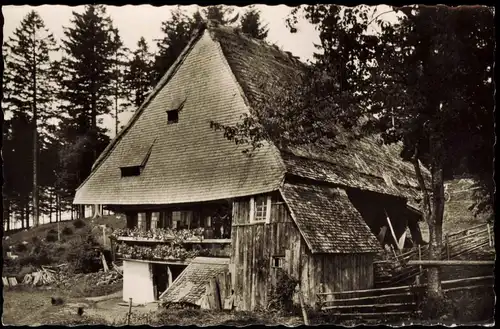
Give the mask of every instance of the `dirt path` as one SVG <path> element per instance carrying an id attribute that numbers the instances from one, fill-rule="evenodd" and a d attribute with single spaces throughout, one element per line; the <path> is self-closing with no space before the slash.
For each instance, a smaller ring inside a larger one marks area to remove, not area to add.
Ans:
<path id="1" fill-rule="evenodd" d="M 94 304 L 89 308 L 85 310 L 85 314 L 90 317 L 93 317 L 106 320 L 109 323 L 113 325 L 122 325 L 126 324 L 126 318 L 128 311 L 128 306 L 119 305 L 123 303 L 123 302 L 121 297 L 114 297 L 100 300 Z M 152 303 L 142 306 L 136 306 L 132 307 L 132 317 L 137 317 L 151 312 L 157 310 L 157 303 Z"/>

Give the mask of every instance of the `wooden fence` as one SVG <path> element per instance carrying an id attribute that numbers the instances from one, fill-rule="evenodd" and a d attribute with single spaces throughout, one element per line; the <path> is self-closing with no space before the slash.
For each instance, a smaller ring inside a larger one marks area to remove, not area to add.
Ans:
<path id="1" fill-rule="evenodd" d="M 419 306 L 424 295 L 426 284 L 420 284 L 418 285 L 410 285 L 362 290 L 322 293 L 317 294 L 321 310 L 330 312 L 331 315 L 338 317 L 378 318 L 392 316 L 410 316 L 420 314 Z M 494 276 L 484 276 L 442 281 L 442 288 L 444 293 L 461 290 L 468 290 L 483 287 L 493 287 L 494 281 Z"/>
<path id="2" fill-rule="evenodd" d="M 380 261 L 374 263 L 375 271 L 375 287 L 386 287 L 412 283 L 418 278 L 422 281 L 427 271 L 421 266 L 407 266 L 409 260 L 419 260 L 428 259 L 429 245 L 424 245 L 401 252 L 397 252 L 393 250 L 394 260 Z M 441 259 L 453 260 L 484 247 L 494 247 L 494 234 L 490 223 L 485 223 L 466 229 L 444 235 Z"/>

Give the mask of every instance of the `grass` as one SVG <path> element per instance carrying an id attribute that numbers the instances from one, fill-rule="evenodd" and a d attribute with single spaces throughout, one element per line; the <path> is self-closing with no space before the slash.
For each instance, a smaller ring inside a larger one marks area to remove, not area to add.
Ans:
<path id="1" fill-rule="evenodd" d="M 51 305 L 51 297 L 61 297 L 66 301 L 70 301 L 69 292 L 61 291 L 42 290 L 29 286 L 18 286 L 14 288 L 4 289 L 3 320 L 4 324 L 26 325 L 45 324 L 52 323 L 57 317 L 63 322 L 76 317 L 74 316 L 57 314 L 61 307 Z"/>
<path id="2" fill-rule="evenodd" d="M 125 216 L 109 215 L 95 219 L 87 218 L 83 219 L 86 225 L 80 228 L 75 228 L 75 220 L 71 221 L 63 221 L 59 223 L 59 227 L 61 232 L 67 228 L 71 229 L 73 231 L 73 235 L 78 235 L 87 226 L 106 225 L 114 229 L 123 228 L 126 226 Z M 58 228 L 58 223 L 47 223 L 25 230 L 14 233 L 9 236 L 8 243 L 11 244 L 21 243 L 22 241 L 31 242 L 34 237 L 42 238 L 47 236 L 48 232 L 53 229 L 56 233 Z M 95 230 L 94 234 L 97 236 L 102 236 L 102 230 Z"/>
<path id="3" fill-rule="evenodd" d="M 74 295 L 73 291 L 57 290 L 42 290 L 38 288 L 22 286 L 14 288 L 4 289 L 4 307 L 3 322 L 8 325 L 62 325 L 89 324 L 122 325 L 126 323 L 126 307 L 117 306 L 118 300 L 103 306 L 95 302 L 90 302 Z M 298 325 L 302 324 L 301 318 L 281 315 L 269 312 L 239 312 L 219 311 L 195 309 L 160 309 L 147 312 L 138 308 L 132 308 L 131 325 L 149 325 L 153 326 L 174 325 L 198 325 L 203 326 L 214 325 L 242 326 L 259 324 L 264 325 Z M 67 307 L 68 303 L 81 303 L 83 302 L 89 306 L 83 317 L 76 315 L 76 308 Z M 51 304 L 51 297 L 61 297 L 66 305 L 56 306 Z M 121 315 L 110 321 L 110 314 Z"/>
<path id="4" fill-rule="evenodd" d="M 90 236 L 102 247 L 104 246 L 103 231 L 98 225 L 106 225 L 112 229 L 123 228 L 126 224 L 124 217 L 120 217 L 113 215 L 95 219 L 88 218 L 83 220 L 66 221 L 59 223 L 60 236 L 61 240 L 59 241 L 57 236 L 58 224 L 54 223 L 44 224 L 27 230 L 14 233 L 7 238 L 2 239 L 2 246 L 4 253 L 4 260 L 6 257 L 6 250 L 11 249 L 14 254 L 18 256 L 17 261 L 6 260 L 4 264 L 4 275 L 15 276 L 26 266 L 57 265 L 67 262 L 69 254 L 75 251 Z M 109 234 L 111 230 L 107 229 Z"/>

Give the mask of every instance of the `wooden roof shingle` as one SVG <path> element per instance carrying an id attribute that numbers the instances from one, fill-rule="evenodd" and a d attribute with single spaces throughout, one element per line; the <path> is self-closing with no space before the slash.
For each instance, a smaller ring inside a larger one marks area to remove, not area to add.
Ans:
<path id="1" fill-rule="evenodd" d="M 380 244 L 360 214 L 351 203 L 344 189 L 317 185 L 285 183 L 280 190 L 283 197 L 290 210 L 292 216 L 312 253 L 372 253 L 381 251 Z"/>
<path id="2" fill-rule="evenodd" d="M 181 55 L 127 125 L 100 156 L 94 165 L 93 172 L 77 190 L 74 204 L 165 204 L 207 201 L 276 191 L 282 184 L 286 173 L 320 181 L 411 199 L 419 195 L 419 189 L 412 166 L 400 158 L 398 146 L 382 146 L 372 137 L 356 140 L 341 136 L 347 142 L 341 147 L 331 149 L 315 145 L 278 150 L 272 141 L 268 142 L 251 157 L 240 152 L 247 147 L 226 140 L 221 132 L 214 132 L 210 127 L 210 121 L 226 124 L 236 124 L 243 114 L 250 114 L 256 104 L 270 98 L 269 85 L 291 85 L 299 82 L 305 65 L 291 55 L 263 41 L 255 40 L 232 28 L 224 27 L 206 27 L 199 30 Z M 119 168 L 125 163 L 138 163 L 146 150 L 150 150 L 148 161 L 140 175 L 135 177 L 121 177 Z M 167 125 L 166 111 L 177 105 L 181 99 L 184 103 L 177 124 Z M 429 180 L 429 172 L 424 168 L 425 179 Z"/>
<path id="3" fill-rule="evenodd" d="M 200 306 L 200 300 L 205 293 L 206 286 L 210 279 L 215 277 L 229 270 L 229 258 L 217 258 L 197 257 L 191 261 L 191 262 L 173 282 L 166 290 L 162 300 L 171 303 L 187 303 Z"/>

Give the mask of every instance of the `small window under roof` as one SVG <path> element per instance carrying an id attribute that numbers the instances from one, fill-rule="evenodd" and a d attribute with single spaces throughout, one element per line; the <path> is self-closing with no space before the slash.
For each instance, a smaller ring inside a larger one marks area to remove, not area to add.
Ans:
<path id="1" fill-rule="evenodd" d="M 174 109 L 176 110 L 171 110 L 167 111 L 167 115 L 168 119 L 167 123 L 170 124 L 179 122 L 178 121 L 178 109 Z"/>
<path id="2" fill-rule="evenodd" d="M 179 100 L 176 102 L 174 104 L 171 108 L 166 111 L 167 113 L 167 124 L 170 124 L 177 123 L 179 119 L 179 113 L 182 108 L 184 105 L 186 99 L 182 99 L 184 100 Z"/>
<path id="3" fill-rule="evenodd" d="M 124 177 L 135 176 L 139 176 L 141 171 L 141 167 L 139 166 L 131 166 L 129 167 L 122 167 L 120 168 L 121 172 L 121 176 Z"/>
<path id="4" fill-rule="evenodd" d="M 139 176 L 144 168 L 148 160 L 152 150 L 155 140 L 151 143 L 144 143 L 143 145 L 135 147 L 125 154 L 120 164 L 121 177 Z"/>

